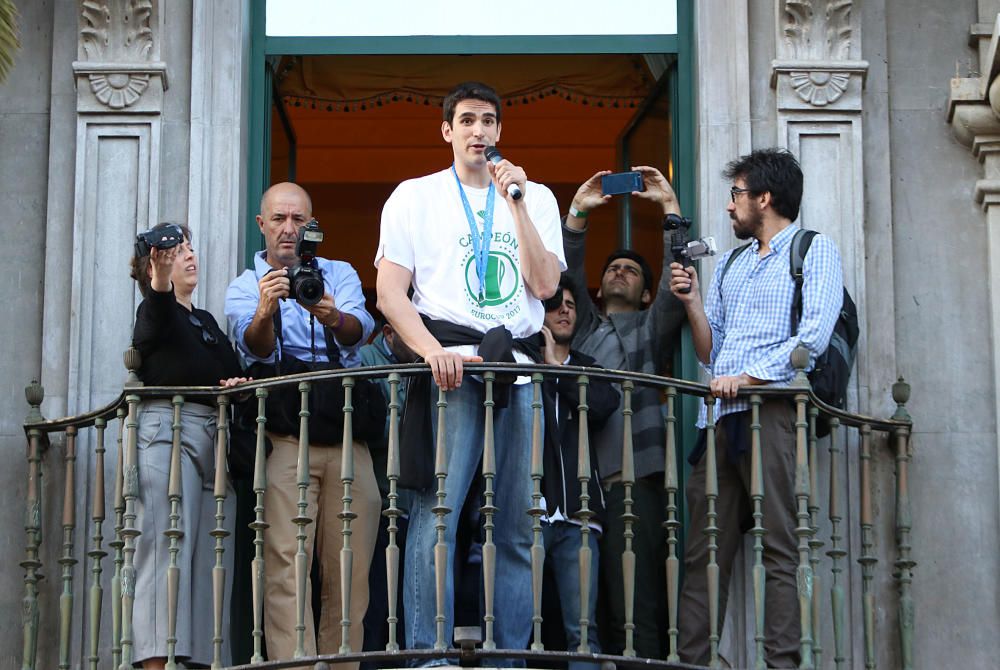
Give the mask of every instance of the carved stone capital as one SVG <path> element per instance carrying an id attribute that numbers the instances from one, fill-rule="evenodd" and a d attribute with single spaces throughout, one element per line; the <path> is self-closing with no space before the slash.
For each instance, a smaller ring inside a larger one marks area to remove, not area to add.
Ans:
<path id="1" fill-rule="evenodd" d="M 787 61 L 775 60 L 772 64 L 771 86 L 776 89 L 779 109 L 784 110 L 835 109 L 837 110 L 858 111 L 862 108 L 862 94 L 866 81 L 868 66 L 867 61 Z"/>
<path id="2" fill-rule="evenodd" d="M 78 45 L 78 61 L 73 63 L 78 95 L 78 112 L 159 112 L 162 106 L 162 92 L 168 88 L 165 64 L 160 61 L 158 40 L 159 26 L 159 3 L 155 0 L 84 0 L 80 5 Z"/>
<path id="3" fill-rule="evenodd" d="M 781 58 L 795 60 L 824 61 L 828 60 L 847 61 L 857 57 L 859 42 L 856 38 L 852 14 L 853 0 L 779 0 L 781 19 L 778 51 Z"/>

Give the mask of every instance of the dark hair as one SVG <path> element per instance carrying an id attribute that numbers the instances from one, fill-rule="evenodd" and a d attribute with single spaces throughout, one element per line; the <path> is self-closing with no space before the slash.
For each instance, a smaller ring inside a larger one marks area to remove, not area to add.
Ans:
<path id="1" fill-rule="evenodd" d="M 147 297 L 150 290 L 150 255 L 140 256 L 133 255 L 130 261 L 130 276 L 137 282 L 140 292 L 143 297 Z M 185 240 L 191 242 L 191 231 L 185 224 L 173 224 L 178 226 L 183 232 Z M 150 229 L 153 231 L 159 230 L 171 224 L 168 222 L 162 222 Z"/>
<path id="2" fill-rule="evenodd" d="M 564 290 L 568 290 L 575 301 L 579 302 L 576 283 L 568 273 L 564 272 L 560 274 L 559 282 L 555 294 L 543 302 L 544 308 L 546 312 L 552 311 L 562 306 L 564 299 Z"/>
<path id="3" fill-rule="evenodd" d="M 456 107 L 459 102 L 472 99 L 478 100 L 492 104 L 495 109 L 497 122 L 501 121 L 501 100 L 493 88 L 480 82 L 468 81 L 457 85 L 448 93 L 443 102 L 443 119 L 451 126 L 453 122 Z"/>
<path id="4" fill-rule="evenodd" d="M 644 282 L 643 290 L 651 290 L 653 286 L 653 274 L 651 269 L 645 258 L 636 252 L 629 249 L 620 249 L 611 253 L 608 257 L 602 269 L 602 278 L 608 268 L 616 259 L 625 258 L 635 261 L 640 267 Z"/>
<path id="5" fill-rule="evenodd" d="M 798 217 L 803 188 L 803 175 L 798 161 L 788 150 L 775 148 L 757 150 L 729 163 L 722 175 L 728 180 L 743 179 L 746 187 L 752 195 L 758 195 L 765 192 L 771 193 L 771 205 L 779 215 L 793 221 Z"/>

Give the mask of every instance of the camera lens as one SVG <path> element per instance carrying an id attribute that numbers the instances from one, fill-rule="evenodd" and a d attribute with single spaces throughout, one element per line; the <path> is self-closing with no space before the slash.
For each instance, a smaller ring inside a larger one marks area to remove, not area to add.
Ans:
<path id="1" fill-rule="evenodd" d="M 300 303 L 304 305 L 314 305 L 320 302 L 324 293 L 324 286 L 322 280 L 315 276 L 310 274 L 298 274 L 292 282 L 291 292 Z"/>

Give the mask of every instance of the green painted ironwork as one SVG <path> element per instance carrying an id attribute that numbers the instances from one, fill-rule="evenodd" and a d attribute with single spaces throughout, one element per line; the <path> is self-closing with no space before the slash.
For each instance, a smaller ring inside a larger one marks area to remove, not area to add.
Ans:
<path id="1" fill-rule="evenodd" d="M 226 457 L 229 441 L 229 408 L 230 400 L 228 395 L 219 395 L 217 399 L 218 409 L 215 456 L 215 474 L 213 495 L 216 507 L 215 519 L 216 523 L 210 534 L 215 540 L 215 563 L 212 570 L 213 618 L 213 651 L 212 670 L 222 670 L 222 651 L 225 635 L 223 628 L 223 612 L 225 596 L 226 573 L 225 562 L 225 540 L 230 534 L 225 525 L 225 504 L 228 494 Z"/>
<path id="2" fill-rule="evenodd" d="M 674 663 L 679 662 L 678 647 L 678 611 L 680 576 L 680 568 L 678 554 L 679 537 L 683 526 L 679 519 L 678 495 L 679 481 L 677 465 L 676 413 L 677 388 L 670 386 L 666 389 L 665 450 L 664 484 L 667 497 L 666 512 L 664 526 L 666 531 L 667 553 L 665 567 L 668 613 L 668 652 L 667 661 Z"/>
<path id="3" fill-rule="evenodd" d="M 169 563 L 166 571 L 167 591 L 167 647 L 166 670 L 176 670 L 176 646 L 177 642 L 176 627 L 180 570 L 177 560 L 180 549 L 180 542 L 184 536 L 181 526 L 181 507 L 183 500 L 181 460 L 182 442 L 181 428 L 184 399 L 183 395 L 175 395 L 172 399 L 173 412 L 172 419 L 172 438 L 168 482 L 168 498 L 169 504 L 168 527 L 164 534 L 168 539 Z"/>
<path id="4" fill-rule="evenodd" d="M 264 533 L 270 526 L 265 520 L 265 509 L 264 496 L 267 484 L 266 465 L 266 402 L 269 391 L 265 388 L 257 388 L 255 394 L 257 401 L 256 438 L 253 489 L 255 498 L 254 519 L 249 528 L 254 531 L 254 557 L 252 561 L 251 576 L 253 607 L 253 648 L 252 663 L 263 662 L 263 618 L 265 567 L 264 548 Z"/>
<path id="5" fill-rule="evenodd" d="M 351 590 L 353 566 L 353 549 L 351 545 L 352 522 L 358 515 L 351 508 L 353 500 L 352 487 L 355 477 L 353 427 L 353 411 L 352 396 L 354 385 L 354 378 L 349 376 L 342 379 L 344 396 L 343 417 L 343 431 L 341 455 L 341 481 L 343 488 L 343 511 L 338 515 L 342 522 L 342 546 L 340 554 L 341 601 L 341 625 L 342 637 L 340 653 L 345 654 L 351 653 L 350 636 L 351 620 L 350 616 Z"/>
<path id="6" fill-rule="evenodd" d="M 751 437 L 750 494 L 754 524 L 750 532 L 753 538 L 753 557 L 752 580 L 755 630 L 754 634 L 755 646 L 755 660 L 754 665 L 756 670 L 766 670 L 765 635 L 765 595 L 766 573 L 763 562 L 765 528 L 763 522 L 763 506 L 766 493 L 764 489 L 762 455 L 760 412 L 763 398 L 758 394 L 754 394 L 750 396 L 751 414 Z"/>
<path id="7" fill-rule="evenodd" d="M 487 372 L 483 377 L 485 387 L 484 410 L 484 442 L 482 462 L 483 489 L 483 505 L 479 508 L 483 521 L 484 540 L 482 546 L 482 564 L 484 591 L 484 631 L 483 650 L 496 650 L 494 634 L 495 615 L 494 610 L 496 562 L 496 546 L 494 540 L 495 525 L 494 520 L 497 509 L 494 505 L 496 466 L 496 460 L 494 436 L 494 394 L 495 372 Z"/>
<path id="8" fill-rule="evenodd" d="M 842 670 L 847 659 L 845 654 L 846 596 L 841 577 L 843 570 L 842 562 L 848 551 L 839 545 L 842 539 L 840 525 L 843 519 L 843 513 L 838 479 L 841 468 L 840 459 L 842 452 L 840 445 L 840 420 L 835 417 L 830 419 L 829 458 L 829 510 L 828 515 L 831 526 L 831 547 L 827 554 L 831 559 L 831 604 L 834 641 L 834 663 L 837 670 Z"/>
<path id="9" fill-rule="evenodd" d="M 124 498 L 124 440 L 127 411 L 125 407 L 118 407 L 116 415 L 118 425 L 114 501 L 115 522 L 113 540 L 108 544 L 114 551 L 114 570 L 111 581 L 112 629 L 112 668 L 118 668 L 121 662 L 122 591 L 121 586 L 122 569 L 124 565 L 124 539 L 123 535 L 125 503 Z"/>
<path id="10" fill-rule="evenodd" d="M 718 515 L 716 506 L 719 493 L 718 474 L 716 455 L 716 441 L 715 396 L 707 395 L 704 400 L 706 407 L 706 422 L 705 426 L 706 444 L 705 462 L 706 468 L 705 494 L 706 500 L 706 522 L 705 533 L 708 539 L 708 560 L 706 568 L 709 618 L 709 665 L 712 669 L 721 667 L 719 652 L 720 628 L 720 569 L 718 563 L 718 538 L 720 530 L 717 524 Z"/>
<path id="11" fill-rule="evenodd" d="M 808 508 L 810 497 L 807 433 L 808 423 L 806 418 L 808 398 L 807 393 L 799 393 L 795 395 L 796 415 L 796 446 L 795 491 L 797 524 L 795 531 L 798 541 L 798 564 L 796 575 L 799 605 L 800 627 L 800 669 L 809 670 L 815 667 L 813 662 L 812 613 L 813 574 L 809 560 L 810 556 L 809 541 L 812 533 Z M 804 366 L 799 368 L 798 377 L 805 378 Z"/>
<path id="12" fill-rule="evenodd" d="M 400 550 L 398 543 L 398 521 L 403 511 L 398 507 L 399 496 L 398 481 L 400 476 L 399 427 L 401 404 L 399 398 L 399 386 L 402 378 L 398 372 L 391 372 L 388 377 L 390 393 L 389 402 L 389 425 L 386 474 L 389 483 L 388 506 L 384 513 L 388 520 L 388 544 L 386 548 L 387 610 L 388 640 L 385 647 L 387 652 L 398 652 L 397 629 L 399 623 L 398 610 L 398 595 L 397 586 L 399 582 Z"/>
<path id="13" fill-rule="evenodd" d="M 632 544 L 634 536 L 633 525 L 637 518 L 633 513 L 632 508 L 634 501 L 632 497 L 635 475 L 631 401 L 634 384 L 630 379 L 622 383 L 623 412 L 623 438 L 621 479 L 624 493 L 623 497 L 624 549 L 621 559 L 622 563 L 624 598 L 624 622 L 625 644 L 623 655 L 627 657 L 635 657 L 634 639 L 635 555 Z"/>
<path id="14" fill-rule="evenodd" d="M 580 521 L 581 542 L 578 556 L 579 566 L 580 609 L 579 613 L 580 641 L 576 651 L 580 653 L 591 653 L 588 636 L 590 620 L 589 604 L 590 600 L 592 553 L 590 548 L 591 518 L 595 515 L 589 506 L 589 483 L 592 471 L 590 453 L 587 390 L 590 381 L 587 375 L 580 375 L 577 379 L 579 400 L 577 409 L 578 413 L 578 450 L 577 459 L 578 465 L 577 478 L 580 484 L 580 507 L 576 516 Z"/>
<path id="15" fill-rule="evenodd" d="M 61 567 L 62 593 L 60 597 L 59 666 L 60 670 L 68 670 L 70 666 L 70 647 L 74 600 L 73 587 L 73 569 L 77 562 L 74 556 L 74 540 L 76 508 L 75 481 L 77 427 L 70 426 L 66 432 L 66 441 L 64 457 L 64 489 L 62 527 L 62 555 L 58 561 Z"/>
<path id="16" fill-rule="evenodd" d="M 295 557 L 296 601 L 296 644 L 293 659 L 305 657 L 305 616 L 307 589 L 310 567 L 306 550 L 307 531 L 306 526 L 313 521 L 308 515 L 308 489 L 310 478 L 308 420 L 310 415 L 309 408 L 310 382 L 300 382 L 298 388 L 300 395 L 300 418 L 297 463 L 297 485 L 298 491 L 297 514 L 293 521 L 297 528 L 296 540 L 297 546 Z"/>
<path id="17" fill-rule="evenodd" d="M 103 525 L 105 518 L 105 444 L 106 422 L 105 418 L 97 418 L 95 422 L 96 437 L 95 452 L 95 462 L 91 520 L 93 525 L 91 544 L 91 549 L 87 554 L 91 561 L 92 580 L 89 592 L 88 610 L 90 623 L 88 643 L 89 649 L 88 663 L 90 670 L 97 670 L 100 659 L 99 654 L 100 628 L 103 595 L 104 591 L 101 583 L 102 573 L 102 559 L 108 555 L 103 549 Z"/>
<path id="18" fill-rule="evenodd" d="M 913 568 L 917 565 L 911 557 L 912 547 L 910 537 L 912 526 L 908 472 L 911 459 L 910 432 L 909 426 L 911 419 L 905 407 L 910 395 L 910 386 L 900 377 L 892 389 L 893 400 L 898 404 L 893 416 L 894 420 L 906 422 L 893 433 L 896 468 L 896 521 L 895 526 L 897 557 L 894 566 L 899 595 L 898 611 L 901 660 L 901 670 L 912 670 L 914 661 L 913 652 L 913 638 L 915 627 L 915 605 L 912 594 Z"/>
<path id="19" fill-rule="evenodd" d="M 435 583 L 435 613 L 436 635 L 434 648 L 439 651 L 447 649 L 448 645 L 445 638 L 446 619 L 445 614 L 445 602 L 448 549 L 446 537 L 446 516 L 452 511 L 446 504 L 446 480 L 448 473 L 448 456 L 446 439 L 447 429 L 446 417 L 447 403 L 445 390 L 439 388 L 438 399 L 436 405 L 438 414 L 435 453 L 435 475 L 437 486 L 437 503 L 432 511 L 435 516 L 436 541 L 434 549 Z"/>
<path id="20" fill-rule="evenodd" d="M 542 481 L 544 473 L 543 462 L 542 411 L 542 386 L 543 376 L 537 373 L 532 376 L 533 393 L 532 406 L 532 436 L 530 462 L 530 474 L 532 481 L 532 505 L 528 512 L 532 517 L 532 545 L 530 551 L 532 582 L 533 636 L 530 649 L 537 651 L 545 650 L 542 641 L 542 589 L 545 552 L 541 519 L 547 511 L 542 507 Z"/>
<path id="21" fill-rule="evenodd" d="M 813 657 L 815 667 L 822 667 L 821 621 L 822 597 L 822 582 L 819 568 L 820 552 L 824 545 L 819 533 L 819 518 L 820 512 L 818 479 L 819 469 L 816 427 L 819 411 L 815 405 L 810 405 L 808 411 L 808 453 L 810 482 L 808 510 L 810 517 L 809 560 L 813 579 L 811 615 L 812 627 Z"/>
<path id="22" fill-rule="evenodd" d="M 874 516 L 872 504 L 871 447 L 871 428 L 869 424 L 863 424 L 860 429 L 861 442 L 860 449 L 860 482 L 861 502 L 860 517 L 862 550 L 858 562 L 862 567 L 862 606 L 865 666 L 866 670 L 876 669 L 875 643 L 875 597 L 873 584 L 875 567 L 878 561 L 874 554 Z"/>
<path id="23" fill-rule="evenodd" d="M 41 571 L 40 547 L 42 542 L 41 507 L 41 465 L 43 432 L 29 427 L 27 431 L 28 441 L 28 474 L 24 522 L 26 541 L 26 556 L 20 565 L 24 570 L 24 597 L 22 601 L 22 627 L 23 631 L 22 670 L 34 670 L 36 663 L 39 619 L 38 582 L 42 578 Z M 37 381 L 33 381 L 24 389 L 30 408 L 26 422 L 29 426 L 43 419 L 39 409 L 44 397 L 43 388 Z"/>
<path id="24" fill-rule="evenodd" d="M 131 393 L 125 398 L 129 408 L 126 420 L 122 486 L 124 503 L 123 525 L 120 533 L 123 539 L 123 562 L 120 581 L 122 607 L 121 612 L 121 660 L 117 670 L 130 670 L 133 663 L 133 640 L 132 620 L 135 595 L 136 573 L 134 565 L 134 556 L 136 548 L 136 539 L 142 532 L 136 527 L 137 511 L 136 507 L 139 495 L 139 478 L 137 462 L 137 437 L 139 396 Z"/>

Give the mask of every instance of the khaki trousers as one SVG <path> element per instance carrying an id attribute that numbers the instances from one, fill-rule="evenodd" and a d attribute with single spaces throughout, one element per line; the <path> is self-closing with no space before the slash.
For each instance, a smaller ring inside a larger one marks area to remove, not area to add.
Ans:
<path id="1" fill-rule="evenodd" d="M 309 482 L 306 514 L 313 520 L 305 528 L 306 575 L 305 602 L 305 656 L 338 653 L 341 644 L 342 594 L 341 559 L 343 522 L 338 516 L 343 510 L 342 445 L 311 446 L 309 450 Z M 299 494 L 297 480 L 298 438 L 268 433 L 275 447 L 267 461 L 267 487 L 264 495 L 265 515 L 270 526 L 264 533 L 265 581 L 264 631 L 269 660 L 290 660 L 296 648 L 296 585 L 295 562 L 298 528 L 292 520 L 297 516 Z M 363 442 L 354 442 L 354 480 L 351 490 L 351 511 L 357 515 L 351 522 L 350 546 L 353 553 L 350 576 L 350 649 L 356 653 L 362 650 L 364 617 L 368 604 L 368 578 L 380 517 L 381 501 L 368 448 Z M 315 631 L 309 570 L 316 548 L 322 584 L 320 620 Z"/>
<path id="2" fill-rule="evenodd" d="M 786 399 L 764 401 L 760 410 L 762 467 L 764 492 L 763 523 L 766 533 L 763 537 L 763 563 L 765 570 L 765 658 L 768 668 L 798 668 L 800 633 L 798 597 L 796 583 L 797 552 L 795 486 L 795 408 Z M 686 490 L 690 521 L 686 539 L 685 580 L 680 596 L 679 611 L 679 655 L 682 662 L 700 665 L 709 665 L 709 612 L 707 590 L 708 539 L 705 534 L 707 506 L 705 494 L 706 462 L 704 455 L 692 471 Z M 724 430 L 716 431 L 716 453 L 718 474 L 717 525 L 719 529 L 717 559 L 719 570 L 719 632 L 724 620 L 733 560 L 742 541 L 743 532 L 752 522 L 752 504 L 750 498 L 750 454 L 749 447 L 738 463 L 731 463 L 727 456 L 727 437 Z"/>

